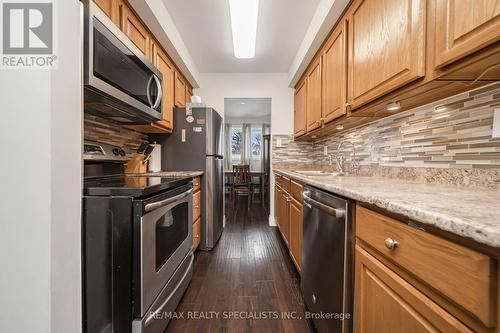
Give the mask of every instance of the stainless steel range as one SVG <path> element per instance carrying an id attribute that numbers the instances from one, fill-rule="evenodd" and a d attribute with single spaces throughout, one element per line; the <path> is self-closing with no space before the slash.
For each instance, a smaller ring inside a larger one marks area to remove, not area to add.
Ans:
<path id="1" fill-rule="evenodd" d="M 84 149 L 83 243 L 83 270 L 84 332 L 163 332 L 168 324 L 168 319 L 156 319 L 163 316 L 157 314 L 175 310 L 192 277 L 193 255 L 191 250 L 192 238 L 192 178 L 133 175 L 123 175 L 124 152 L 120 148 L 93 142 L 86 142 Z"/>

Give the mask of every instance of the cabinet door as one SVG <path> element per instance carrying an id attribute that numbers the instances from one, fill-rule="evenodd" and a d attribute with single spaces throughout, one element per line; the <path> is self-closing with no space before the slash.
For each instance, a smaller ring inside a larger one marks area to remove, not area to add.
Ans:
<path id="1" fill-rule="evenodd" d="M 431 2 L 435 7 L 435 18 L 434 22 L 435 40 L 435 63 L 436 69 L 461 58 L 497 41 L 500 40 L 500 0 L 437 0 Z"/>
<path id="2" fill-rule="evenodd" d="M 191 98 L 193 95 L 193 90 L 191 86 L 186 81 L 186 90 L 185 99 L 185 103 L 189 103 L 191 102 Z"/>
<path id="3" fill-rule="evenodd" d="M 113 8 L 115 0 L 94 0 L 94 1 L 103 12 L 110 18 L 112 18 L 113 14 L 114 8 Z"/>
<path id="4" fill-rule="evenodd" d="M 275 186 L 275 194 L 274 198 L 275 200 L 274 213 L 274 217 L 277 225 L 279 229 L 281 229 L 281 225 L 280 227 L 281 222 L 280 213 L 281 205 L 281 201 L 283 197 L 282 194 L 282 190 L 277 186 Z"/>
<path id="5" fill-rule="evenodd" d="M 302 241 L 302 235 L 303 213 L 302 211 L 303 207 L 297 200 L 292 199 L 289 204 L 290 234 L 290 242 L 289 246 L 291 255 L 299 271 L 301 267 Z"/>
<path id="6" fill-rule="evenodd" d="M 126 5 L 121 6 L 121 23 L 120 28 L 128 37 L 134 44 L 148 59 L 152 60 L 151 53 L 151 46 L 152 40 L 149 32 L 132 10 Z"/>
<path id="7" fill-rule="evenodd" d="M 178 107 L 185 107 L 185 97 L 186 85 L 182 76 L 176 70 L 175 75 L 175 106 Z"/>
<path id="8" fill-rule="evenodd" d="M 348 17 L 349 51 L 348 99 L 353 109 L 384 95 L 425 75 L 425 0 L 359 0 L 353 4 L 352 12 Z"/>
<path id="9" fill-rule="evenodd" d="M 162 110 L 164 123 L 168 129 L 173 129 L 173 118 L 174 96 L 174 73 L 175 71 L 173 66 L 166 54 L 155 41 L 152 48 L 153 60 L 154 64 L 163 75 L 163 79 L 162 106 Z"/>
<path id="10" fill-rule="evenodd" d="M 305 79 L 297 87 L 295 92 L 294 103 L 294 134 L 296 138 L 302 135 L 306 134 L 307 130 L 306 115 L 306 108 L 307 110 L 306 102 L 307 84 Z"/>
<path id="11" fill-rule="evenodd" d="M 385 332 L 472 332 L 442 308 L 424 295 L 359 246 L 356 246 L 355 285 L 355 306 L 356 326 L 355 331 L 359 333 Z"/>
<path id="12" fill-rule="evenodd" d="M 307 93 L 306 100 L 307 110 L 306 114 L 307 124 L 307 131 L 310 131 L 320 127 L 321 125 L 321 118 L 322 114 L 321 107 L 322 90 L 321 69 L 321 57 L 318 58 L 312 65 L 310 70 L 307 75 L 307 87 L 306 85 Z"/>
<path id="13" fill-rule="evenodd" d="M 323 90 L 322 94 L 323 108 L 322 107 L 324 123 L 326 123 L 346 114 L 346 83 L 347 58 L 345 42 L 345 22 L 340 24 L 330 37 L 325 46 L 322 63 L 323 77 Z"/>
<path id="14" fill-rule="evenodd" d="M 290 201 L 288 194 L 284 191 L 282 191 L 281 194 L 282 198 L 280 200 L 280 230 L 283 236 L 285 242 L 289 247 L 290 233 L 290 224 L 288 208 L 289 204 L 289 199 Z"/>

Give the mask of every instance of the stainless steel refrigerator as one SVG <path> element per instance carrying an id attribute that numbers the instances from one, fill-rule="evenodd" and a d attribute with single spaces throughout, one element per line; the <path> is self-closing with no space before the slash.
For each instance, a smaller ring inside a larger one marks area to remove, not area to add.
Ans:
<path id="1" fill-rule="evenodd" d="M 223 188 L 224 184 L 223 157 L 223 121 L 220 115 L 213 108 L 194 108 L 190 110 L 185 108 L 175 108 L 173 120 L 174 128 L 173 133 L 160 139 L 162 150 L 162 169 L 169 171 L 204 171 L 201 181 L 202 209 L 201 219 L 202 231 L 202 238 L 200 244 L 200 250 L 210 250 L 215 246 L 221 235 L 223 230 L 224 206 L 223 202 L 224 196 Z"/>

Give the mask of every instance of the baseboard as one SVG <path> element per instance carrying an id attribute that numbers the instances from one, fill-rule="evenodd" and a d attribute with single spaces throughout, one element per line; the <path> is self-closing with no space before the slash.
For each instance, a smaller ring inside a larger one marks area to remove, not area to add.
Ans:
<path id="1" fill-rule="evenodd" d="M 269 226 L 277 226 L 276 220 L 275 219 L 273 215 L 269 215 Z"/>

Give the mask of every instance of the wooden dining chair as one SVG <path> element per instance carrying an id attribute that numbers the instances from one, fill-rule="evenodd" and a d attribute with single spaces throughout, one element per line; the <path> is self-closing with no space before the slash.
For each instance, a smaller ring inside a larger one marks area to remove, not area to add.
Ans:
<path id="1" fill-rule="evenodd" d="M 250 204 L 251 197 L 252 195 L 251 178 L 249 174 L 250 170 L 249 165 L 234 165 L 233 168 L 232 196 L 233 205 L 234 203 L 236 194 L 246 193 L 248 197 L 248 204 Z"/>

